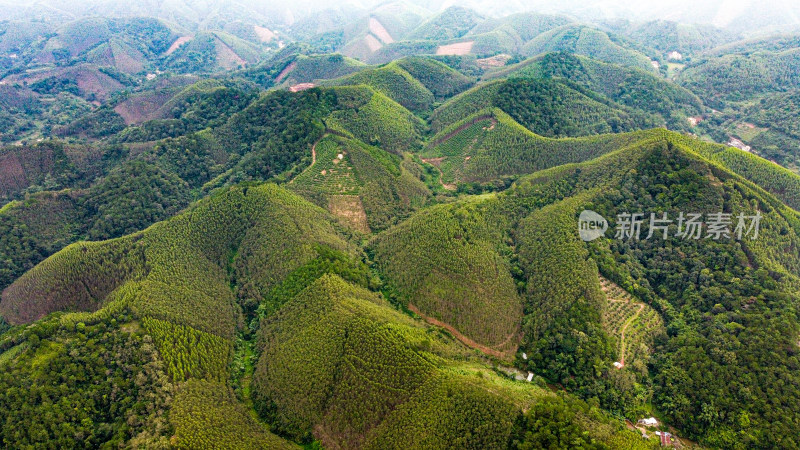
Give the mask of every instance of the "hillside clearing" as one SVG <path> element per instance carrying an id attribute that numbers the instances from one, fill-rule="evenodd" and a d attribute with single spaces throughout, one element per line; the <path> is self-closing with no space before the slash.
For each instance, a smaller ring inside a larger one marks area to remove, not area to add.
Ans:
<path id="1" fill-rule="evenodd" d="M 436 55 L 450 55 L 461 56 L 469 54 L 473 47 L 474 41 L 467 41 L 458 43 L 443 45 L 439 46 L 436 51 Z"/>
<path id="2" fill-rule="evenodd" d="M 375 18 L 371 17 L 369 20 L 369 31 L 373 34 L 385 44 L 390 44 L 395 42 L 393 38 L 381 23 Z"/>
<path id="3" fill-rule="evenodd" d="M 622 288 L 609 280 L 600 276 L 601 287 L 607 298 L 608 304 L 604 313 L 603 320 L 608 332 L 617 339 L 617 367 L 622 368 L 637 358 L 646 358 L 652 348 L 652 342 L 654 335 L 664 328 L 663 321 L 654 309 L 638 301 Z"/>
<path id="4" fill-rule="evenodd" d="M 329 199 L 329 211 L 347 225 L 352 228 L 368 235 L 371 231 L 367 221 L 367 216 L 362 202 L 360 196 L 356 195 L 331 195 Z"/>
<path id="5" fill-rule="evenodd" d="M 499 358 L 503 360 L 510 360 L 514 355 L 516 348 L 504 351 L 500 351 L 478 343 L 461 333 L 453 326 L 427 315 L 422 312 L 410 302 L 407 306 L 410 311 L 417 315 L 430 324 L 445 329 L 466 346 L 478 350 L 487 355 Z M 502 347 L 511 342 L 515 335 L 511 334 L 504 343 L 497 346 Z"/>
<path id="6" fill-rule="evenodd" d="M 171 54 L 176 51 L 180 47 L 194 38 L 190 35 L 185 35 L 187 36 L 182 36 L 176 39 L 170 46 L 165 53 L 167 56 Z"/>

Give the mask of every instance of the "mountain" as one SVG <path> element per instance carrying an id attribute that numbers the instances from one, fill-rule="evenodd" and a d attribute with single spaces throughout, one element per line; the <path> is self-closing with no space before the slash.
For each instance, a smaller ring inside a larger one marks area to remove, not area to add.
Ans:
<path id="1" fill-rule="evenodd" d="M 635 400 L 637 379 L 653 383 L 653 404 L 691 437 L 722 446 L 744 439 L 753 444 L 791 441 L 795 402 L 762 404 L 735 400 L 749 390 L 754 399 L 792 374 L 790 348 L 798 337 L 791 294 L 800 284 L 798 261 L 789 253 L 771 251 L 778 246 L 797 246 L 800 227 L 796 213 L 759 187 L 705 157 L 707 150 L 675 135 L 642 132 L 595 160 L 558 166 L 523 177 L 506 192 L 423 209 L 371 239 L 363 251 L 328 212 L 271 183 L 222 189 L 174 218 L 128 236 L 110 241 L 72 244 L 22 276 L 4 291 L 0 311 L 11 324 L 31 322 L 57 310 L 87 311 L 53 315 L 3 337 L 4 360 L 14 362 L 15 376 L 3 379 L 9 388 L 31 379 L 31 366 L 47 377 L 67 352 L 83 355 L 75 339 L 90 335 L 106 348 L 143 338 L 153 350 L 117 360 L 114 364 L 148 368 L 139 378 L 163 380 L 138 390 L 123 390 L 128 396 L 149 395 L 161 399 L 160 422 L 126 406 L 114 414 L 86 416 L 119 438 L 153 443 L 165 438 L 165 419 L 174 429 L 173 441 L 188 443 L 231 438 L 200 431 L 219 420 L 222 408 L 231 408 L 224 430 L 267 442 L 280 442 L 271 433 L 302 442 L 317 438 L 326 446 L 344 443 L 365 447 L 411 435 L 422 444 L 448 442 L 506 443 L 519 427 L 543 426 L 519 419 L 525 410 L 565 410 L 559 426 L 610 446 L 650 445 L 633 433 L 605 425 L 611 419 L 574 399 L 554 400 L 546 389 L 504 379 L 487 370 L 474 350 L 542 374 L 572 390 L 594 392 L 606 408 L 645 408 Z M 660 241 L 603 239 L 586 245 L 569 224 L 585 206 L 614 219 L 625 209 L 715 211 L 765 215 L 759 241 L 730 239 L 691 241 L 671 237 L 665 250 Z M 649 343 L 650 363 L 621 371 L 613 368 L 616 329 L 603 321 L 607 301 L 599 275 L 609 278 L 655 310 L 665 320 L 668 336 Z M 270 429 L 269 433 L 237 406 L 247 395 Z M 718 419 L 702 423 L 691 420 L 707 402 L 714 402 Z M 136 427 L 117 432 L 116 414 L 140 418 Z M 728 363 L 732 357 L 749 363 L 752 384 Z M 87 383 L 79 392 L 97 396 L 116 385 Z M 339 163 L 358 169 L 352 143 Z M 431 413 L 440 417 L 434 430 L 417 431 Z M 738 331 L 721 350 L 717 341 L 729 328 Z M 141 358 L 163 358 L 163 365 L 139 366 Z M 677 383 L 680 378 L 696 379 L 704 372 L 714 376 L 702 382 Z M 766 430 L 765 435 L 746 437 L 749 427 Z M 228 373 L 229 361 L 242 361 L 242 368 Z M 208 412 L 199 416 L 185 412 L 199 407 Z M 410 317 L 385 300 L 414 312 Z M 689 276 L 694 265 L 705 278 Z M 258 339 L 248 338 L 247 329 L 257 330 Z M 766 314 L 787 319 L 767 322 Z M 516 345 L 533 358 L 523 359 Z M 98 442 L 111 436 L 93 433 Z M 9 406 L 24 400 L 5 399 Z M 41 362 L 28 366 L 27 357 Z M 17 415 L 8 419 L 17 428 Z"/>
<path id="2" fill-rule="evenodd" d="M 663 122 L 672 129 L 688 129 L 687 117 L 700 115 L 705 109 L 700 99 L 691 91 L 679 87 L 650 72 L 613 64 L 604 63 L 587 57 L 560 52 L 532 58 L 519 63 L 489 72 L 483 78 L 489 80 L 502 77 L 515 78 L 549 78 L 564 79 L 582 86 L 593 92 L 601 94 L 621 105 L 659 116 Z"/>
<path id="3" fill-rule="evenodd" d="M 680 84 L 697 93 L 710 105 L 719 109 L 724 107 L 728 102 L 744 102 L 757 95 L 789 89 L 798 86 L 797 73 L 798 55 L 800 55 L 800 49 L 793 48 L 787 50 L 772 52 L 759 52 L 740 54 L 734 53 L 711 57 L 697 62 L 683 71 L 678 78 Z"/>
<path id="4" fill-rule="evenodd" d="M 474 88 L 449 100 L 435 110 L 431 117 L 434 129 L 441 131 L 445 123 L 449 124 L 462 119 L 477 109 L 493 106 L 501 109 L 532 131 L 545 136 L 578 136 L 608 132 L 619 132 L 651 127 L 657 125 L 655 118 L 645 113 L 625 108 L 576 85 L 566 82 L 540 78 L 516 78 L 480 84 Z M 436 136 L 432 141 L 438 141 Z"/>
<path id="5" fill-rule="evenodd" d="M 642 23 L 633 23 L 629 21 L 613 21 L 609 25 L 615 32 L 643 45 L 659 51 L 663 58 L 668 58 L 668 53 L 675 52 L 680 53 L 683 59 L 737 40 L 737 35 L 729 31 L 712 26 L 663 20 L 655 20 Z"/>
<path id="6" fill-rule="evenodd" d="M 141 380 L 160 379 L 141 388 L 123 387 L 125 395 L 157 397 L 159 409 L 152 412 L 161 428 L 150 428 L 153 418 L 127 405 L 117 409 L 121 414 L 140 418 L 140 424 L 112 436 L 152 445 L 164 439 L 163 428 L 174 426 L 173 442 L 186 446 L 194 442 L 224 442 L 242 434 L 264 445 L 282 443 L 236 406 L 237 391 L 226 388 L 224 370 L 230 360 L 243 357 L 233 342 L 235 327 L 242 314 L 236 303 L 253 305 L 253 300 L 271 291 L 275 304 L 257 309 L 261 321 L 258 353 L 250 387 L 256 408 L 280 434 L 306 440 L 312 430 L 325 444 L 387 442 L 411 433 L 424 443 L 462 441 L 467 445 L 496 445 L 507 441 L 526 404 L 566 409 L 566 420 L 603 442 L 635 441 L 633 434 L 604 425 L 611 420 L 572 400 L 566 403 L 539 387 L 525 388 L 486 370 L 451 338 L 392 309 L 379 295 L 366 290 L 370 272 L 351 259 L 357 250 L 338 233 L 332 219 L 323 211 L 274 185 L 231 189 L 202 202 L 187 213 L 132 236 L 99 244 L 82 243 L 71 246 L 35 269 L 3 293 L 2 313 L 13 322 L 30 319 L 69 305 L 98 311 L 55 316 L 27 334 L 11 334 L 3 345 L 16 345 L 6 359 L 20 362 L 35 354 L 46 377 L 81 335 L 92 335 L 104 346 L 146 340 L 150 353 L 133 353 L 115 362 L 118 366 L 142 368 Z M 107 423 L 108 434 L 118 430 L 116 423 L 92 412 L 79 426 L 88 433 L 93 423 Z M 370 379 L 383 382 L 355 396 L 337 390 Z M 81 384 L 75 391 L 97 396 L 116 385 L 113 381 L 103 384 Z M 421 419 L 433 413 L 440 417 L 437 429 L 418 435 Z M 226 426 L 212 434 L 202 431 L 225 416 Z M 165 364 L 136 365 L 154 357 L 156 351 L 165 357 Z M 91 437 L 99 442 L 111 435 L 93 432 Z M 15 379 L 28 380 L 23 364 Z M 56 276 L 68 266 L 75 267 L 67 277 Z M 61 411 L 59 406 L 41 406 L 39 411 Z M 96 409 L 100 415 L 110 406 L 101 403 Z M 190 315 L 183 309 L 184 301 L 192 305 Z M 109 263 L 121 270 L 104 271 Z M 262 243 L 271 241 L 277 245 L 266 249 Z M 200 407 L 205 414 L 188 414 Z M 99 304 L 91 298 L 109 298 Z M 15 415 L 11 427 L 21 424 Z M 112 317 L 116 325 L 104 326 Z M 175 399 L 165 397 L 175 389 Z M 372 358 L 379 366 L 366 364 Z M 392 394 L 386 395 L 387 382 Z"/>
<path id="7" fill-rule="evenodd" d="M 0 23 L 0 440 L 8 447 L 279 448 L 510 448 L 654 449 L 666 443 L 689 448 L 796 448 L 800 416 L 798 293 L 800 289 L 800 177 L 796 171 L 796 90 L 792 88 L 793 35 L 739 39 L 758 30 L 731 30 L 671 21 L 680 11 L 631 3 L 628 21 L 579 22 L 579 16 L 613 17 L 621 3 L 549 5 L 534 13 L 513 2 L 500 11 L 475 0 L 458 6 L 440 2 L 347 3 L 326 11 L 305 0 L 293 3 L 158 1 L 124 8 L 108 2 L 76 3 L 70 11 L 45 1 L 2 9 L 13 20 Z M 715 4 L 694 6 L 698 18 L 720 9 Z M 685 57 L 679 62 L 667 54 L 678 47 Z M 639 421 L 656 417 L 656 428 Z"/>
<path id="8" fill-rule="evenodd" d="M 647 71 L 652 71 L 653 68 L 650 55 L 645 54 L 630 42 L 620 37 L 588 26 L 576 24 L 567 24 L 543 33 L 528 42 L 522 49 L 522 53 L 527 56 L 534 56 L 544 53 L 563 51 L 587 56 L 605 62 L 638 68 Z"/>
<path id="9" fill-rule="evenodd" d="M 409 33 L 404 37 L 409 40 L 446 40 L 458 38 L 463 36 L 477 25 L 485 19 L 470 9 L 456 6 L 452 6 L 432 18 L 427 20 Z"/>

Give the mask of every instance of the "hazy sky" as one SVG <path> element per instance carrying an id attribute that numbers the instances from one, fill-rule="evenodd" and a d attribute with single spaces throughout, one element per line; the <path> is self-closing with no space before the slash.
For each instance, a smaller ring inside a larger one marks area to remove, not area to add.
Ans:
<path id="1" fill-rule="evenodd" d="M 634 20 L 650 20 L 659 19 L 712 24 L 721 27 L 731 26 L 745 33 L 751 28 L 783 29 L 800 23 L 800 0 L 541 0 L 398 0 L 415 6 L 433 14 L 455 4 L 472 8 L 483 14 L 491 16 L 501 16 L 517 12 L 532 11 L 546 13 L 565 13 L 586 21 L 597 21 L 615 18 L 624 18 Z M 20 18 L 22 14 L 62 13 L 75 16 L 96 15 L 144 15 L 148 14 L 159 15 L 164 12 L 197 15 L 201 20 L 204 15 L 227 11 L 252 10 L 286 22 L 298 19 L 307 14 L 330 8 L 344 8 L 356 14 L 388 1 L 384 0 L 137 0 L 132 3 L 119 2 L 118 0 L 0 0 L 0 18 L 7 17 Z"/>

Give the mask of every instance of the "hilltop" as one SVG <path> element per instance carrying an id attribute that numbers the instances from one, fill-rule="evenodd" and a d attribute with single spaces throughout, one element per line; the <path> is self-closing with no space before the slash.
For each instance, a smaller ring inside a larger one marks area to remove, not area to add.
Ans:
<path id="1" fill-rule="evenodd" d="M 791 68 L 800 43 L 793 35 L 742 40 L 736 31 L 667 21 L 582 23 L 572 16 L 522 12 L 499 18 L 457 5 L 437 11 L 399 0 L 370 7 L 349 6 L 290 17 L 296 5 L 276 11 L 266 6 L 155 2 L 151 19 L 125 15 L 109 3 L 109 18 L 87 17 L 81 6 L 63 14 L 41 2 L 29 8 L 44 19 L 0 22 L 0 395 L 0 440 L 8 447 L 285 448 L 522 448 L 653 449 L 671 438 L 633 422 L 652 416 L 680 445 L 716 448 L 796 448 L 800 422 L 798 293 L 800 289 L 800 182 L 795 121 L 798 101 Z M 585 210 L 607 231 L 585 241 Z M 688 232 L 696 219 L 702 222 L 696 236 Z"/>

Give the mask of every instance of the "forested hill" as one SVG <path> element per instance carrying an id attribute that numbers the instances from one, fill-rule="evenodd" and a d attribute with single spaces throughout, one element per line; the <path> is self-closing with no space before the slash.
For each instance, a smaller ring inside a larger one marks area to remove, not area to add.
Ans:
<path id="1" fill-rule="evenodd" d="M 0 443 L 7 448 L 511 448 L 656 449 L 664 439 L 687 448 L 799 448 L 800 421 L 800 200 L 798 100 L 790 69 L 800 44 L 791 36 L 742 41 L 734 31 L 662 21 L 581 23 L 568 16 L 523 13 L 495 19 L 460 6 L 433 12 L 406 2 L 389 2 L 368 10 L 319 12 L 285 26 L 261 9 L 202 12 L 202 24 L 165 5 L 157 18 L 84 18 L 0 23 Z M 587 213 L 605 231 L 585 240 Z M 654 428 L 637 422 L 651 416 L 659 422 Z"/>

